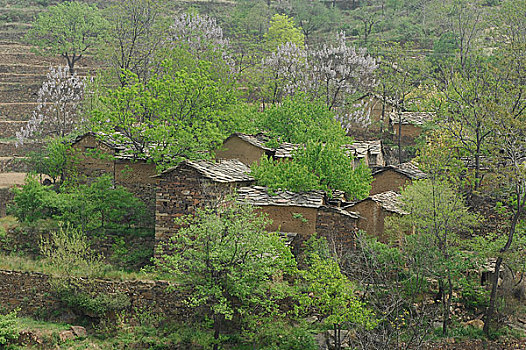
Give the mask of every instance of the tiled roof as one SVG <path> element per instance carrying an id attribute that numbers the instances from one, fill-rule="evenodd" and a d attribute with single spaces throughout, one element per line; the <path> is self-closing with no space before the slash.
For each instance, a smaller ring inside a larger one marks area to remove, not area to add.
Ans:
<path id="1" fill-rule="evenodd" d="M 156 176 L 161 177 L 169 173 L 184 165 L 191 167 L 195 169 L 204 176 L 216 182 L 224 183 L 235 182 L 241 182 L 254 181 L 253 177 L 249 175 L 251 169 L 243 163 L 236 159 L 230 159 L 228 160 L 221 160 L 216 162 L 207 160 L 189 161 L 187 160 L 182 162 L 175 167 L 170 168 Z"/>
<path id="2" fill-rule="evenodd" d="M 344 145 L 345 149 L 350 150 L 355 158 L 360 159 L 366 157 L 368 153 L 371 154 L 382 154 L 382 144 L 381 140 L 372 140 L 370 141 L 359 141 L 352 143 L 354 144 Z"/>
<path id="3" fill-rule="evenodd" d="M 78 136 L 73 140 L 71 144 L 74 145 L 79 142 L 83 139 L 88 136 L 92 136 L 96 138 L 102 143 L 109 147 L 110 148 L 118 151 L 119 150 L 124 150 L 126 147 L 126 145 L 119 143 L 115 138 L 110 135 L 101 133 L 89 132 L 86 133 Z"/>
<path id="4" fill-rule="evenodd" d="M 294 151 L 299 148 L 298 144 L 289 143 L 287 142 L 283 142 L 285 143 L 281 143 L 279 147 L 275 149 L 275 153 L 274 156 L 278 158 L 291 158 Z"/>
<path id="5" fill-rule="evenodd" d="M 314 208 L 320 208 L 325 210 L 334 211 L 342 215 L 348 216 L 356 219 L 359 217 L 356 213 L 348 211 L 338 207 L 330 205 L 325 205 L 324 199 L 326 194 L 322 191 L 297 192 L 285 191 L 278 191 L 274 193 L 270 193 L 266 187 L 258 186 L 251 186 L 237 189 L 238 201 L 256 206 L 292 206 Z"/>
<path id="6" fill-rule="evenodd" d="M 424 179 L 427 178 L 427 174 L 419 169 L 414 163 L 410 162 L 406 162 L 398 165 L 392 165 L 386 166 L 380 169 L 373 173 L 373 176 L 384 171 L 388 170 L 392 170 L 402 174 L 414 180 Z"/>
<path id="7" fill-rule="evenodd" d="M 355 202 L 343 208 L 347 210 L 354 208 L 353 207 L 357 204 L 367 200 L 371 200 L 381 205 L 381 207 L 388 211 L 403 215 L 408 213 L 404 211 L 401 208 L 400 195 L 393 191 L 386 191 L 366 198 L 362 200 Z"/>
<path id="8" fill-rule="evenodd" d="M 401 209 L 400 195 L 393 191 L 387 191 L 371 196 L 370 199 L 378 203 L 386 210 L 403 215 L 408 213 Z"/>
<path id="9" fill-rule="evenodd" d="M 278 206 L 293 206 L 318 208 L 324 205 L 324 193 L 321 191 L 312 191 L 299 193 L 288 191 L 277 191 L 271 194 L 266 187 L 258 186 L 252 186 L 250 187 L 242 187 L 237 190 L 238 199 L 239 201 L 257 206 L 265 206 L 269 205 Z"/>
<path id="10" fill-rule="evenodd" d="M 402 120 L 402 124 L 407 124 L 422 125 L 428 122 L 432 121 L 433 117 L 434 117 L 434 113 L 426 112 L 401 112 Z M 397 113 L 394 112 L 390 114 L 390 120 L 392 124 L 397 124 L 399 120 L 399 117 Z"/>
<path id="11" fill-rule="evenodd" d="M 139 156 L 136 154 L 138 153 L 134 148 L 132 142 L 124 142 L 117 138 L 126 138 L 125 136 L 118 132 L 111 134 L 98 133 L 92 132 L 88 132 L 77 137 L 73 140 L 72 145 L 76 144 L 83 139 L 88 136 L 93 136 L 100 142 L 115 151 L 115 158 L 123 160 L 147 160 L 151 157 L 149 156 L 150 150 L 155 146 L 150 146 L 149 149 L 145 149 L 143 155 Z"/>
<path id="12" fill-rule="evenodd" d="M 259 133 L 254 135 L 241 133 L 234 133 L 227 138 L 227 140 L 235 136 L 236 136 L 245 141 L 259 148 L 269 151 L 273 151 L 273 149 L 265 145 L 269 141 L 269 138 L 265 135 L 261 133 Z"/>

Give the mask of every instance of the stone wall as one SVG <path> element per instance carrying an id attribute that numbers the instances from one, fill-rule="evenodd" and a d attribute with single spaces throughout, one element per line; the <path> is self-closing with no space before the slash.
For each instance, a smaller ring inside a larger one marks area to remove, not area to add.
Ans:
<path id="1" fill-rule="evenodd" d="M 168 293 L 167 288 L 171 283 L 164 281 L 123 281 L 103 279 L 84 279 L 80 278 L 75 280 L 75 283 L 80 285 L 83 290 L 95 295 L 102 294 L 112 295 L 123 294 L 128 297 L 130 304 L 126 311 L 132 313 L 138 310 L 149 310 L 152 314 L 163 315 L 173 321 L 184 321 L 187 310 L 183 303 L 186 294 L 176 288 Z M 54 296 L 53 289 L 50 283 L 50 276 L 41 273 L 4 270 L 0 270 L 0 305 L 2 309 L 9 310 L 20 308 L 20 315 L 38 315 L 44 312 L 49 314 L 56 310 L 64 310 L 65 305 Z"/>
<path id="2" fill-rule="evenodd" d="M 159 177 L 159 181 L 156 196 L 156 212 L 155 233 L 156 243 L 167 242 L 171 235 L 181 227 L 174 223 L 174 219 L 189 214 L 194 214 L 197 208 L 217 205 L 218 201 L 234 191 L 235 188 L 249 185 L 249 182 L 227 183 L 218 183 L 205 178 L 195 169 L 183 163 L 181 163 L 176 169 Z"/>
<path id="3" fill-rule="evenodd" d="M 27 120 L 30 118 L 32 111 L 36 108 L 37 104 L 34 102 L 18 102 L 20 103 L 15 103 L 0 105 L 0 118 L 7 120 L 13 120 L 22 121 Z M 30 77 L 35 77 L 34 75 Z"/>
<path id="4" fill-rule="evenodd" d="M 24 156 L 33 151 L 38 151 L 42 149 L 44 143 L 37 142 L 33 142 L 25 143 L 17 147 L 14 141 L 0 141 L 0 156 Z"/>
<path id="5" fill-rule="evenodd" d="M 26 126 L 27 122 L 23 121 L 1 121 L 0 119 L 0 138 L 7 138 L 16 137 L 16 133 L 19 132 L 22 127 Z"/>
<path id="6" fill-rule="evenodd" d="M 14 194 L 11 192 L 9 188 L 0 188 L 0 217 L 2 217 L 6 216 L 6 208 L 8 203 L 14 198 Z"/>
<path id="7" fill-rule="evenodd" d="M 153 178 L 157 174 L 155 164 L 148 163 L 141 161 L 136 162 L 121 160 L 117 160 L 115 164 L 115 174 L 114 176 L 116 185 L 121 185 L 140 199 L 146 205 L 149 215 L 152 219 L 152 228 L 155 215 L 156 201 L 156 188 L 157 178 Z"/>
<path id="8" fill-rule="evenodd" d="M 26 158 L 19 157 L 1 157 L 0 160 L 0 173 L 5 172 L 28 172 L 29 167 L 26 161 L 25 163 L 24 160 Z"/>
<path id="9" fill-rule="evenodd" d="M 141 160 L 137 160 L 113 159 L 114 150 L 102 143 L 95 137 L 91 135 L 87 135 L 72 146 L 76 155 L 79 159 L 76 169 L 82 180 L 89 183 L 101 175 L 110 175 L 114 180 L 116 184 L 124 187 L 144 202 L 151 218 L 151 225 L 153 228 L 153 218 L 155 214 L 155 186 L 157 179 L 152 177 L 156 175 L 156 166 Z M 98 152 L 101 156 L 92 156 L 94 152 Z"/>

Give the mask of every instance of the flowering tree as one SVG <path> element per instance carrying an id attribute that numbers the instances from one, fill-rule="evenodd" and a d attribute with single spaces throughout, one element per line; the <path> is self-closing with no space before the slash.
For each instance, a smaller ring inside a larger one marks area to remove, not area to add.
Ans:
<path id="1" fill-rule="evenodd" d="M 357 48 L 347 45 L 345 35 L 342 31 L 338 36 L 335 44 L 331 45 L 324 44 L 319 48 L 309 48 L 303 49 L 292 43 L 286 43 L 278 47 L 276 51 L 263 61 L 263 66 L 270 81 L 270 93 L 266 96 L 271 103 L 279 103 L 284 97 L 293 95 L 299 91 L 303 91 L 309 94 L 312 98 L 323 100 L 329 109 L 337 111 L 338 118 L 343 125 L 347 123 L 347 119 L 356 119 L 367 125 L 367 117 L 358 112 L 359 108 L 353 105 L 348 105 L 347 100 L 358 92 L 370 90 L 375 84 L 374 72 L 377 67 L 375 59 L 366 54 L 366 50 L 362 48 Z"/>
<path id="2" fill-rule="evenodd" d="M 292 96 L 294 93 L 302 88 L 305 77 L 305 73 L 307 70 L 306 51 L 297 46 L 295 43 L 289 42 L 281 45 L 262 62 L 266 69 L 266 73 L 263 77 L 269 81 L 265 95 L 270 103 L 277 103 L 283 100 L 284 96 Z"/>
<path id="3" fill-rule="evenodd" d="M 48 137 L 62 137 L 72 132 L 82 121 L 79 111 L 79 107 L 84 95 L 86 83 L 85 79 L 69 73 L 69 67 L 65 66 L 60 66 L 55 68 L 51 66 L 46 79 L 38 92 L 37 102 L 37 106 L 28 122 L 26 126 L 16 133 L 17 139 L 17 144 L 22 144 L 29 139 L 40 139 Z"/>
<path id="4" fill-rule="evenodd" d="M 224 38 L 222 28 L 217 24 L 215 19 L 205 15 L 193 14 L 186 14 L 186 13 L 176 18 L 174 22 L 170 28 L 172 41 L 175 43 L 184 44 L 188 47 L 193 54 L 199 56 L 203 53 L 210 50 L 224 50 L 228 45 L 228 40 Z"/>
<path id="5" fill-rule="evenodd" d="M 345 96 L 353 95 L 361 90 L 367 90 L 374 86 L 375 82 L 373 73 L 377 66 L 374 58 L 367 55 L 365 48 L 356 48 L 352 46 L 347 46 L 345 34 L 342 31 L 337 38 L 336 44 L 332 45 L 324 44 L 320 49 L 311 49 L 308 53 L 309 63 L 309 67 L 308 71 L 310 79 L 306 80 L 307 87 L 312 93 L 325 100 L 326 105 L 331 109 L 337 106 L 343 106 L 345 103 Z"/>

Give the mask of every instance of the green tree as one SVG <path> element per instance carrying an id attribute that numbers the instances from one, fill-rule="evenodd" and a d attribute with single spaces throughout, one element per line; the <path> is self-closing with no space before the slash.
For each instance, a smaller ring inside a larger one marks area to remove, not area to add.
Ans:
<path id="1" fill-rule="evenodd" d="M 162 19 L 162 15 L 165 10 L 163 1 L 143 0 L 123 0 L 105 10 L 109 23 L 108 38 L 110 44 L 104 52 L 112 67 L 115 68 L 117 76 L 122 86 L 126 84 L 124 71 L 132 72 L 144 83 L 155 72 L 157 56 L 162 46 L 162 41 L 166 39 L 167 26 Z"/>
<path id="2" fill-rule="evenodd" d="M 399 163 L 403 163 L 402 154 L 402 112 L 410 110 L 415 108 L 419 101 L 423 100 L 423 94 L 419 89 L 427 79 L 428 67 L 428 62 L 420 58 L 414 58 L 410 53 L 413 46 L 411 43 L 402 44 L 394 43 L 388 43 L 378 48 L 378 57 L 379 67 L 375 72 L 377 75 L 379 83 L 375 89 L 376 93 L 381 97 L 384 106 L 383 111 L 388 103 L 394 107 L 394 111 L 397 115 L 398 128 L 397 132 L 398 154 L 398 159 Z M 383 126 L 387 120 L 388 116 L 387 117 L 384 111 L 381 120 Z"/>
<path id="3" fill-rule="evenodd" d="M 19 221 L 29 224 L 38 224 L 39 220 L 48 219 L 69 224 L 75 229 L 81 229 L 83 234 L 104 235 L 107 231 L 116 234 L 122 234 L 131 233 L 149 226 L 151 218 L 147 217 L 144 203 L 137 198 L 131 193 L 121 186 L 114 186 L 111 176 L 101 176 L 94 183 L 76 186 L 72 183 L 61 186 L 61 192 L 57 192 L 49 186 L 42 186 L 34 176 L 28 176 L 24 185 L 13 189 L 14 195 L 13 204 L 9 209 L 12 214 L 16 216 Z"/>
<path id="4" fill-rule="evenodd" d="M 204 61 L 198 62 L 195 67 L 179 67 L 177 61 L 170 59 L 163 63 L 163 73 L 153 76 L 147 83 L 139 82 L 133 74 L 128 77 L 128 85 L 111 90 L 101 97 L 102 106 L 93 111 L 91 121 L 93 130 L 113 135 L 120 143 L 131 145 L 131 152 L 136 156 L 149 158 L 162 168 L 175 164 L 184 159 L 199 159 L 210 156 L 209 152 L 214 149 L 229 135 L 242 127 L 235 118 L 242 116 L 238 113 L 231 113 L 236 107 L 237 99 L 235 90 L 228 82 L 222 81 L 215 76 L 211 64 Z M 183 51 L 176 51 L 183 58 Z"/>
<path id="5" fill-rule="evenodd" d="M 375 327 L 377 323 L 375 316 L 354 294 L 354 289 L 351 283 L 341 272 L 338 262 L 328 254 L 328 245 L 324 238 L 317 238 L 313 236 L 306 243 L 305 262 L 306 268 L 299 271 L 300 279 L 298 283 L 298 310 L 303 314 L 317 314 L 324 329 L 334 329 L 335 347 L 338 350 L 342 349 L 342 340 L 341 333 L 342 329 L 359 328 L 371 329 Z"/>
<path id="6" fill-rule="evenodd" d="M 484 106 L 492 111 L 487 120 L 488 126 L 495 132 L 491 135 L 489 156 L 492 166 L 492 171 L 495 175 L 495 181 L 491 187 L 493 194 L 499 198 L 504 206 L 508 221 L 508 225 L 505 235 L 505 244 L 498 250 L 489 304 L 485 314 L 484 333 L 489 334 L 492 318 L 496 308 L 498 280 L 501 266 L 513 247 L 514 243 L 518 238 L 526 205 L 526 170 L 524 164 L 524 151 L 526 144 L 523 136 L 526 132 L 526 102 L 523 97 L 526 91 L 526 73 L 524 69 L 524 50 L 522 55 L 508 55 L 500 57 L 498 64 L 498 70 L 494 72 L 493 78 L 499 82 L 493 91 L 495 97 Z M 510 44 L 512 48 L 517 44 L 512 42 Z"/>
<path id="7" fill-rule="evenodd" d="M 295 26 L 292 18 L 291 18 L 286 15 L 275 14 L 270 21 L 270 26 L 267 33 L 265 33 L 264 38 L 266 42 L 267 49 L 270 51 L 274 51 L 281 45 L 289 42 L 294 44 L 299 47 L 304 47 L 304 36 L 300 29 Z"/>
<path id="8" fill-rule="evenodd" d="M 443 334 L 448 334 L 448 328 L 450 320 L 450 310 L 455 282 L 461 271 L 468 269 L 458 245 L 458 234 L 464 231 L 468 231 L 476 222 L 477 218 L 474 214 L 470 213 L 461 195 L 445 181 L 438 178 L 431 178 L 414 182 L 402 191 L 402 208 L 409 214 L 397 217 L 392 217 L 389 224 L 394 232 L 399 235 L 413 230 L 414 234 L 406 238 L 407 245 L 405 249 L 407 254 L 413 254 L 421 256 L 424 252 L 428 276 L 438 280 L 442 304 Z"/>
<path id="9" fill-rule="evenodd" d="M 189 296 L 186 300 L 186 304 L 194 308 L 196 318 L 203 322 L 206 317 L 211 320 L 213 336 L 213 349 L 219 349 L 220 344 L 228 338 L 224 333 L 225 325 L 233 320 L 238 335 L 243 335 L 243 328 L 251 334 L 250 325 L 256 325 L 254 318 L 272 315 L 277 316 L 279 307 L 278 300 L 284 296 L 279 276 L 285 272 L 292 272 L 295 268 L 295 262 L 289 249 L 277 234 L 264 231 L 269 221 L 264 217 L 256 214 L 251 207 L 238 204 L 233 204 L 213 209 L 202 209 L 193 217 L 186 217 L 178 222 L 186 225 L 175 234 L 164 248 L 173 253 L 164 253 L 156 262 L 159 269 L 172 274 L 180 284 L 178 288 L 188 289 Z"/>
<path id="10" fill-rule="evenodd" d="M 69 67 L 70 74 L 74 74 L 74 67 L 76 62 L 81 59 L 88 50 L 96 48 L 101 44 L 105 35 L 108 24 L 101 14 L 97 7 L 81 2 L 74 1 L 72 2 L 65 2 L 49 8 L 48 11 L 41 13 L 28 32 L 26 36 L 26 40 L 37 47 L 38 51 L 43 54 L 55 55 L 59 54 L 66 59 Z"/>
<path id="11" fill-rule="evenodd" d="M 302 191 L 317 189 L 328 191 L 337 190 L 345 191 L 352 198 L 363 198 L 367 196 L 370 190 L 371 176 L 370 170 L 363 164 L 355 168 L 353 159 L 345 149 L 345 145 L 352 142 L 336 119 L 333 112 L 325 105 L 319 102 L 311 101 L 303 93 L 291 98 L 287 99 L 279 106 L 273 106 L 258 116 L 255 123 L 260 130 L 270 136 L 269 146 L 277 147 L 284 142 L 295 143 L 297 148 L 293 153 L 293 159 L 284 161 L 264 159 L 258 164 L 253 164 L 252 168 L 253 174 L 260 184 L 275 189 Z"/>
<path id="12" fill-rule="evenodd" d="M 27 162 L 32 172 L 49 176 L 55 184 L 59 179 L 62 183 L 65 179 L 66 172 L 70 172 L 71 165 L 75 164 L 74 154 L 69 143 L 65 139 L 57 138 L 47 142 L 42 151 L 29 152 Z"/>
<path id="13" fill-rule="evenodd" d="M 303 94 L 298 94 L 285 100 L 280 104 L 267 109 L 256 118 L 256 126 L 263 132 L 264 132 L 272 139 L 271 144 L 276 147 L 280 142 L 301 143 L 305 143 L 311 141 L 324 143 L 329 142 L 343 144 L 350 142 L 350 139 L 346 135 L 345 131 L 336 120 L 335 115 L 325 104 L 317 101 L 311 101 L 307 95 Z"/>
<path id="14" fill-rule="evenodd" d="M 312 43 L 316 37 L 313 37 L 313 35 L 323 31 L 328 31 L 341 15 L 338 9 L 333 8 L 329 8 L 319 1 L 311 1 L 293 0 L 291 3 L 291 10 L 294 20 L 298 23 L 299 27 L 302 31 L 307 43 Z"/>

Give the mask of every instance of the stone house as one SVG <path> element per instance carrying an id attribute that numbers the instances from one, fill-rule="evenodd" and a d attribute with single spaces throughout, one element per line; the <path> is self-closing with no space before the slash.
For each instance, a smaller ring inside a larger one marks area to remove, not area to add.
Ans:
<path id="1" fill-rule="evenodd" d="M 373 172 L 373 180 L 371 187 L 370 195 L 374 195 L 388 191 L 400 192 L 400 189 L 409 184 L 414 180 L 418 180 L 426 178 L 427 174 L 423 173 L 414 163 L 408 162 L 397 165 L 386 166 Z"/>
<path id="2" fill-rule="evenodd" d="M 385 192 L 367 197 L 367 198 L 344 207 L 345 210 L 351 210 L 359 214 L 359 219 L 357 225 L 359 229 L 364 231 L 373 236 L 377 237 L 380 242 L 387 243 L 392 240 L 386 234 L 384 229 L 385 219 L 390 216 L 395 215 L 402 215 L 406 214 L 400 207 L 399 199 L 400 195 L 392 191 Z"/>
<path id="3" fill-rule="evenodd" d="M 316 233 L 320 236 L 326 237 L 330 245 L 338 252 L 344 252 L 355 247 L 355 238 L 358 216 L 354 213 L 328 203 L 325 193 L 321 191 L 312 191 L 300 193 L 285 191 L 279 191 L 270 194 L 266 187 L 256 186 L 238 188 L 237 193 L 240 203 L 246 203 L 254 206 L 256 210 L 267 215 L 273 221 L 267 230 L 282 233 L 292 239 L 292 245 L 296 254 L 300 251 L 303 242 L 309 238 L 312 234 Z"/>
<path id="4" fill-rule="evenodd" d="M 416 138 L 417 138 L 422 134 L 424 125 L 433 120 L 435 114 L 427 112 L 401 112 L 401 127 L 400 124 L 400 116 L 394 112 L 389 115 L 390 124 L 394 139 L 398 141 L 398 135 L 401 130 L 401 140 L 403 144 L 413 144 Z"/>
<path id="5" fill-rule="evenodd" d="M 342 146 L 354 157 L 354 162 L 355 166 L 359 165 L 362 160 L 371 168 L 374 169 L 385 166 L 385 160 L 383 146 L 381 140 L 371 140 L 369 141 L 357 141 L 351 144 Z M 289 143 L 283 143 L 275 150 L 274 157 L 276 159 L 285 159 L 293 157 L 293 153 L 300 145 Z"/>
<path id="6" fill-rule="evenodd" d="M 81 181 L 82 182 L 90 182 L 98 177 L 105 174 L 109 175 L 113 178 L 115 185 L 123 186 L 142 200 L 153 218 L 155 211 L 155 193 L 156 179 L 152 177 L 157 174 L 156 166 L 145 159 L 137 158 L 129 155 L 126 147 L 117 143 L 109 136 L 102 136 L 91 132 L 75 138 L 71 146 L 78 161 L 75 164 L 75 170 Z"/>
<path id="7" fill-rule="evenodd" d="M 346 147 L 354 157 L 355 167 L 363 161 L 372 169 L 377 169 L 385 166 L 386 165 L 384 152 L 382 142 L 381 140 L 372 140 L 368 141 L 357 141 L 352 144 L 346 146 Z"/>
<path id="8" fill-rule="evenodd" d="M 250 169 L 247 165 L 236 159 L 220 160 L 216 162 L 207 160 L 193 161 L 184 161 L 154 177 L 158 180 L 156 199 L 155 230 L 156 243 L 167 242 L 171 235 L 181 227 L 173 221 L 179 217 L 189 214 L 194 214 L 197 208 L 208 206 L 216 206 L 227 195 L 233 193 L 236 188 L 248 186 L 254 182 L 254 178 L 249 175 Z"/>

